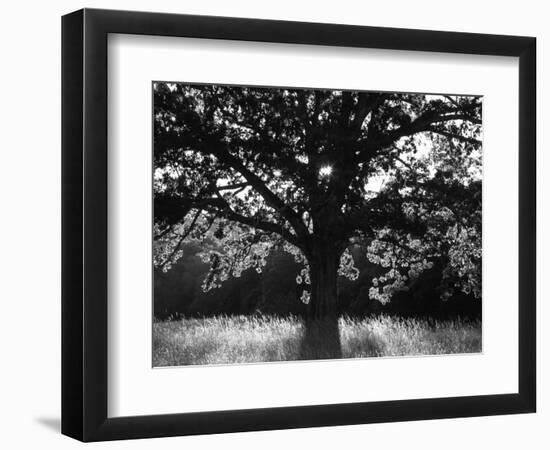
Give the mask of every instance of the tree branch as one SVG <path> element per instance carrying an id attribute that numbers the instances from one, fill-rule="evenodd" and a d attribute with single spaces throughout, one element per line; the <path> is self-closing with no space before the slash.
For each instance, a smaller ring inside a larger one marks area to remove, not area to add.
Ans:
<path id="1" fill-rule="evenodd" d="M 267 204 L 271 206 L 283 216 L 292 226 L 297 235 L 308 236 L 307 230 L 301 221 L 299 215 L 288 205 L 275 194 L 271 191 L 260 177 L 249 170 L 242 162 L 225 150 L 220 150 L 216 151 L 214 150 L 213 154 L 230 167 L 239 172 L 256 191 L 263 197 Z"/>
<path id="2" fill-rule="evenodd" d="M 271 233 L 277 234 L 290 243 L 300 248 L 304 247 L 301 240 L 284 228 L 282 224 L 270 222 L 253 217 L 248 217 L 234 211 L 226 201 L 221 197 L 215 197 L 200 199 L 181 198 L 159 199 L 155 199 L 155 209 L 159 208 L 164 211 L 168 211 L 172 214 L 177 211 L 188 211 L 192 209 L 204 210 L 229 220 L 237 222 L 247 226 Z M 182 219 L 186 214 L 182 214 Z"/>
<path id="3" fill-rule="evenodd" d="M 365 144 L 360 162 L 366 162 L 378 151 L 389 146 L 403 137 L 429 131 L 451 138 L 455 138 L 462 141 L 477 145 L 482 144 L 479 140 L 451 133 L 447 131 L 436 128 L 432 125 L 444 122 L 449 122 L 455 120 L 467 120 L 473 123 L 482 123 L 476 119 L 473 122 L 470 116 L 463 114 L 456 114 L 436 115 L 432 113 L 426 113 L 407 125 L 404 125 L 386 134 L 374 139 L 367 137 L 358 142 Z"/>
<path id="4" fill-rule="evenodd" d="M 189 235 L 193 229 L 201 213 L 201 210 L 198 210 L 193 219 L 189 227 L 180 237 L 176 245 L 170 254 L 163 262 L 160 266 L 161 269 L 172 259 L 180 248 L 183 242 Z"/>
<path id="5" fill-rule="evenodd" d="M 481 145 L 483 141 L 477 140 L 477 139 L 464 136 L 451 133 L 444 130 L 439 129 L 435 128 L 430 128 L 426 131 L 434 132 L 433 133 L 439 134 L 448 138 L 456 139 L 463 142 L 468 143 L 475 145 Z"/>
<path id="6" fill-rule="evenodd" d="M 217 188 L 219 191 L 232 190 L 243 188 L 251 185 L 247 182 L 242 182 L 244 183 L 237 183 L 229 185 L 222 186 L 218 186 Z"/>
<path id="7" fill-rule="evenodd" d="M 386 100 L 387 96 L 383 94 L 376 94 L 360 93 L 356 112 L 352 126 L 355 131 L 359 131 L 360 130 L 365 119 L 368 115 L 370 113 L 382 105 L 382 103 Z"/>

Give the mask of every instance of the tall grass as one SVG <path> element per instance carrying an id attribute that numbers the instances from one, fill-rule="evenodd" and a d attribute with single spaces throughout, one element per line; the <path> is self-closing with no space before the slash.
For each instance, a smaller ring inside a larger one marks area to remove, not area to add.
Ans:
<path id="1" fill-rule="evenodd" d="M 459 320 L 451 321 L 429 321 L 417 319 L 405 319 L 383 316 L 358 319 L 343 317 L 338 320 L 338 324 L 319 323 L 306 325 L 302 319 L 295 317 L 284 318 L 267 316 L 221 316 L 208 318 L 157 322 L 153 323 L 153 366 L 242 363 L 334 358 L 353 358 L 391 356 L 472 353 L 481 352 L 481 325 L 480 321 L 468 322 Z"/>

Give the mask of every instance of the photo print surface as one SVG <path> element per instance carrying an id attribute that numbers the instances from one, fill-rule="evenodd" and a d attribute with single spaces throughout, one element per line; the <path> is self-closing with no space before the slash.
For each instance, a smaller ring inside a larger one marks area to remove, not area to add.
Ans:
<path id="1" fill-rule="evenodd" d="M 153 367 L 231 364 L 324 359 L 442 355 L 481 352 L 482 170 L 482 97 L 477 95 L 433 94 L 199 84 L 157 81 L 152 83 L 153 107 L 153 361 Z"/>

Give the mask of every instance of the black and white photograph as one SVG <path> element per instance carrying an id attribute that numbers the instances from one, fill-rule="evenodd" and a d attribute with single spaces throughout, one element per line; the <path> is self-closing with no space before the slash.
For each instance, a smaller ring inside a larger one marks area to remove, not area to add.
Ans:
<path id="1" fill-rule="evenodd" d="M 153 82 L 153 184 L 154 206 L 153 242 L 154 274 L 153 367 L 304 360 L 477 353 L 482 351 L 482 226 L 482 96 L 195 84 L 157 81 Z"/>
<path id="2" fill-rule="evenodd" d="M 550 30 L 545 2 L 525 0 L 496 9 L 494 3 L 465 0 L 451 6 L 429 0 L 380 2 L 216 1 L 188 2 L 131 0 L 44 1 L 6 2 L 2 17 L 2 202 L 2 363 L 0 448 L 73 450 L 88 442 L 96 448 L 178 450 L 183 447 L 210 450 L 330 450 L 365 446 L 386 450 L 549 449 L 550 391 L 541 383 L 550 376 L 549 328 L 550 264 L 550 190 L 548 136 L 538 119 L 550 106 Z"/>

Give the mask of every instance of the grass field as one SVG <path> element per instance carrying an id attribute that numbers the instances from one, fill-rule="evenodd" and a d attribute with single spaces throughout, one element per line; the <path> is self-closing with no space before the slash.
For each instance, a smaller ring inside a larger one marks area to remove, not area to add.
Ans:
<path id="1" fill-rule="evenodd" d="M 362 319 L 340 318 L 337 324 L 319 322 L 306 326 L 303 320 L 295 317 L 283 318 L 264 316 L 223 316 L 201 319 L 184 319 L 175 321 L 153 322 L 153 367 L 163 366 L 242 363 L 338 358 L 347 358 L 472 353 L 481 352 L 481 322 L 449 321 L 427 321 L 416 319 L 399 319 L 385 316 Z"/>

